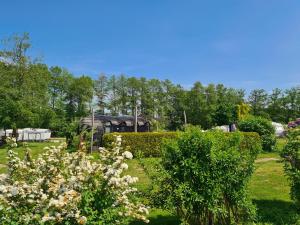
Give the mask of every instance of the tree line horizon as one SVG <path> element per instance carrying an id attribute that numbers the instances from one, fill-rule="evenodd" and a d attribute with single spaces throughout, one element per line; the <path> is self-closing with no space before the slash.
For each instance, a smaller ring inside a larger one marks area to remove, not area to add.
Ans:
<path id="1" fill-rule="evenodd" d="M 194 83 L 192 87 L 188 89 L 169 80 L 149 79 L 142 77 L 138 78 L 133 76 L 100 74 L 98 78 L 94 79 L 87 75 L 75 76 L 66 69 L 58 66 L 50 67 L 40 60 L 32 59 L 27 53 L 31 46 L 29 34 L 15 35 L 3 41 L 0 51 L 0 128 L 13 128 L 36 127 L 49 128 L 57 135 L 63 135 L 66 131 L 69 124 L 89 114 L 95 102 L 98 113 L 112 115 L 134 115 L 136 105 L 139 115 L 151 121 L 157 128 L 171 130 L 181 129 L 185 122 L 184 114 L 186 114 L 187 123 L 200 126 L 205 129 L 215 126 L 233 123 L 238 120 L 237 109 L 239 105 L 246 104 L 250 106 L 250 114 L 260 116 L 276 122 L 286 123 L 300 116 L 300 86 L 284 89 L 275 88 L 269 95 L 264 89 L 253 89 L 247 98 L 244 89 L 227 87 L 222 84 L 209 84 L 205 86 L 198 81 Z"/>

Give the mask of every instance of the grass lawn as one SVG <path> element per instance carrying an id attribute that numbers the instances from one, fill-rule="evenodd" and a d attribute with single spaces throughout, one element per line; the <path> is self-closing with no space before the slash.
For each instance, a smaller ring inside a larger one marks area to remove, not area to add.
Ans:
<path id="1" fill-rule="evenodd" d="M 31 150 L 31 155 L 33 158 L 37 158 L 38 155 L 45 152 L 46 151 L 42 148 L 49 146 L 56 146 L 60 144 L 61 143 L 55 142 L 27 142 L 28 146 Z M 5 145 L 0 147 L 0 173 L 5 173 L 6 171 L 7 153 L 7 149 Z M 20 145 L 16 148 L 16 151 L 21 158 L 24 156 L 25 150 L 25 146 L 24 148 L 22 144 L 18 144 Z M 62 142 L 65 140 L 63 139 L 59 140 Z"/>

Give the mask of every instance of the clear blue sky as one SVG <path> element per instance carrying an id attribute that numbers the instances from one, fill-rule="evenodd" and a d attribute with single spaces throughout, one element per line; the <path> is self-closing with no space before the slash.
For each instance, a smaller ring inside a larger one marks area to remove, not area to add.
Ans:
<path id="1" fill-rule="evenodd" d="M 122 73 L 132 76 L 165 79 L 169 79 L 186 87 L 190 86 L 196 81 L 200 81 L 204 84 L 212 83 L 223 83 L 229 86 L 247 89 L 262 88 L 269 90 L 275 87 L 286 88 L 300 84 L 300 0 L 217 0 L 196 1 L 186 0 L 80 0 L 50 0 L 46 1 L 36 0 L 2 0 L 0 18 L 0 39 L 7 37 L 14 33 L 29 32 L 33 46 L 32 53 L 37 56 L 43 56 L 44 63 L 65 67 L 76 75 L 85 74 L 95 77 L 101 72 L 109 74 L 118 74 Z"/>

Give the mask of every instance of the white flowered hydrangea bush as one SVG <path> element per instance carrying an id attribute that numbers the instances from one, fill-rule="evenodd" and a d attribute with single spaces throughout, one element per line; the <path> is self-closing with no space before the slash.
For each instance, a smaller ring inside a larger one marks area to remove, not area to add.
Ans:
<path id="1" fill-rule="evenodd" d="M 105 149 L 100 149 L 100 161 L 93 160 L 83 151 L 72 153 L 65 152 L 65 143 L 57 147 L 52 146 L 43 154 L 35 160 L 30 157 L 29 149 L 26 149 L 25 156 L 23 160 L 18 157 L 13 148 L 16 147 L 15 140 L 11 139 L 7 139 L 8 147 L 8 174 L 0 176 L 0 224 L 125 224 L 134 219 L 138 219 L 147 222 L 146 216 L 149 210 L 143 205 L 137 202 L 133 195 L 137 190 L 130 186 L 138 179 L 127 175 L 122 175 L 129 166 L 124 162 L 128 159 L 132 158 L 132 154 L 126 151 L 121 154 L 121 137 L 118 136 L 113 144 L 113 148 L 109 150 Z"/>

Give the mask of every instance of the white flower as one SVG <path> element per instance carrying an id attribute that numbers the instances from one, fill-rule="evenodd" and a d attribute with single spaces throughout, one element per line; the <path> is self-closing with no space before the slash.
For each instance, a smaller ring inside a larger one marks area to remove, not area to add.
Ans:
<path id="1" fill-rule="evenodd" d="M 11 195 L 14 196 L 18 195 L 19 191 L 17 187 L 13 187 L 11 190 Z"/>
<path id="2" fill-rule="evenodd" d="M 0 185 L 0 193 L 5 193 L 7 191 L 6 186 L 2 185 Z"/>
<path id="3" fill-rule="evenodd" d="M 87 222 L 87 218 L 84 216 L 82 216 L 76 221 L 80 224 L 85 224 Z"/>
<path id="4" fill-rule="evenodd" d="M 134 158 L 133 157 L 132 153 L 128 151 L 126 151 L 122 154 L 125 158 L 130 159 Z"/>
<path id="5" fill-rule="evenodd" d="M 121 136 L 116 136 L 116 142 L 121 142 L 122 140 Z"/>
<path id="6" fill-rule="evenodd" d="M 48 215 L 50 214 L 46 214 L 44 217 L 43 215 L 42 222 L 47 222 L 48 221 L 56 219 L 55 218 L 51 216 Z"/>
<path id="7" fill-rule="evenodd" d="M 128 165 L 126 163 L 122 163 L 120 167 L 122 169 L 127 170 L 128 169 Z"/>

